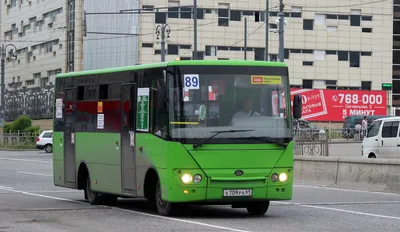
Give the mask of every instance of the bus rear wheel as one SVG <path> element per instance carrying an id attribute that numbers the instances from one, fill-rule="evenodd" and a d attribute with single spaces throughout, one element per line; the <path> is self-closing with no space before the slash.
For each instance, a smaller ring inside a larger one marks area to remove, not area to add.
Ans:
<path id="1" fill-rule="evenodd" d="M 158 213 L 163 216 L 169 216 L 174 214 L 176 210 L 176 204 L 166 201 L 165 202 L 162 198 L 162 194 L 161 189 L 160 182 L 158 179 L 155 189 L 155 202 Z"/>
<path id="2" fill-rule="evenodd" d="M 117 203 L 118 197 L 114 195 L 104 194 L 95 192 L 91 190 L 91 184 L 90 179 L 88 176 L 86 183 L 85 195 L 88 201 L 91 205 L 101 205 L 99 204 L 108 205 L 114 205 Z"/>
<path id="3" fill-rule="evenodd" d="M 249 214 L 251 215 L 255 215 L 260 216 L 265 214 L 268 210 L 270 202 L 269 201 L 265 201 L 263 202 L 253 202 L 249 203 L 247 207 L 246 208 Z"/>

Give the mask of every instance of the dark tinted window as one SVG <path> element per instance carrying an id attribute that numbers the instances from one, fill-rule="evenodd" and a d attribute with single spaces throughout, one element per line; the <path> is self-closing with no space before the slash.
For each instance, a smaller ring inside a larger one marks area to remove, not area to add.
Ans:
<path id="1" fill-rule="evenodd" d="M 51 138 L 52 137 L 52 133 L 51 132 L 47 132 L 43 134 L 42 138 Z"/>
<path id="2" fill-rule="evenodd" d="M 338 60 L 341 61 L 348 61 L 348 52 L 346 51 L 338 51 Z"/>
<path id="3" fill-rule="evenodd" d="M 397 121 L 393 121 L 395 122 L 385 122 L 383 125 L 382 134 L 382 138 L 393 138 L 397 137 L 398 128 L 399 126 L 399 122 Z"/>
<path id="4" fill-rule="evenodd" d="M 350 18 L 350 22 L 351 26 L 360 26 L 361 20 L 361 19 L 360 15 L 351 15 Z"/>
<path id="5" fill-rule="evenodd" d="M 230 15 L 230 20 L 233 21 L 241 21 L 241 11 L 235 10 L 231 10 Z"/>
<path id="6" fill-rule="evenodd" d="M 304 19 L 303 22 L 303 30 L 313 30 L 313 26 L 314 20 L 310 19 Z"/>
<path id="7" fill-rule="evenodd" d="M 155 13 L 155 23 L 158 24 L 165 24 L 166 22 L 166 13 L 162 12 L 157 12 L 159 13 Z"/>
<path id="8" fill-rule="evenodd" d="M 360 52 L 350 52 L 350 67 L 360 67 Z"/>

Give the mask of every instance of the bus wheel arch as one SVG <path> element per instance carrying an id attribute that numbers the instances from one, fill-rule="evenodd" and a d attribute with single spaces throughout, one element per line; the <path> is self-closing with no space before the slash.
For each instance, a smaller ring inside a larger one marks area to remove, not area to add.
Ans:
<path id="1" fill-rule="evenodd" d="M 368 156 L 368 158 L 376 158 L 376 155 L 375 154 L 371 152 Z"/>
<path id="2" fill-rule="evenodd" d="M 87 189 L 86 191 L 87 180 L 89 176 L 89 172 L 87 166 L 83 161 L 79 166 L 78 171 L 77 186 L 78 190 L 84 190 L 85 198 L 85 199 L 89 199 L 87 197 Z"/>
<path id="3" fill-rule="evenodd" d="M 157 182 L 159 178 L 159 176 L 156 170 L 152 167 L 148 169 L 145 176 L 144 185 L 144 197 L 153 203 L 155 199 L 155 190 Z"/>

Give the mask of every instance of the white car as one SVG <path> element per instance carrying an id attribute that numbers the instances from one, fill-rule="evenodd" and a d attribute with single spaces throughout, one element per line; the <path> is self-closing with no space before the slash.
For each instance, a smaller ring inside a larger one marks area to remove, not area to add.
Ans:
<path id="1" fill-rule="evenodd" d="M 51 130 L 47 130 L 49 131 L 43 131 L 37 138 L 36 144 L 36 148 L 42 150 L 47 151 L 45 152 L 50 153 L 52 152 L 53 136 L 53 131 Z"/>
<path id="2" fill-rule="evenodd" d="M 400 159 L 400 137 L 399 133 L 400 125 L 400 117 L 390 117 L 388 118 L 382 118 L 374 120 L 368 130 L 367 135 L 364 139 L 362 143 L 362 157 L 369 158 L 379 158 Z"/>

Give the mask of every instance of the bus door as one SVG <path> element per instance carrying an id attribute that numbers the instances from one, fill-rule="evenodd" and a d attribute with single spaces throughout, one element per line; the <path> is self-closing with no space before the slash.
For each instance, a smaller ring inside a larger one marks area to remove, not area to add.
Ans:
<path id="1" fill-rule="evenodd" d="M 136 196 L 136 168 L 135 145 L 136 111 L 137 99 L 137 88 L 136 84 L 126 84 L 121 87 L 122 118 L 121 139 L 121 171 L 122 191 L 123 193 Z"/>
<path id="2" fill-rule="evenodd" d="M 75 187 L 76 183 L 76 165 L 75 142 L 75 111 L 76 89 L 74 88 L 70 89 L 65 89 L 65 114 L 64 121 L 65 119 L 64 142 L 64 169 L 65 185 L 71 187 Z"/>

